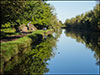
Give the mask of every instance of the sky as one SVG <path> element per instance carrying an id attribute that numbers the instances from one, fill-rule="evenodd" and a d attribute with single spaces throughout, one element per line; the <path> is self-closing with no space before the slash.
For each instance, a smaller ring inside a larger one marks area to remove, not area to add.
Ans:
<path id="1" fill-rule="evenodd" d="M 83 13 L 88 12 L 88 11 L 93 9 L 96 4 L 96 1 L 47 1 L 47 3 L 48 3 L 52 6 L 54 6 L 55 10 L 55 11 L 57 15 L 58 20 L 60 20 L 64 23 L 66 19 L 69 19 Z"/>

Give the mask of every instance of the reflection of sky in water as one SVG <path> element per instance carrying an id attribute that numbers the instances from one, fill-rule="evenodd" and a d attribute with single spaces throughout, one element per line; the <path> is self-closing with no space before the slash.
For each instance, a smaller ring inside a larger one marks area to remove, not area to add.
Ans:
<path id="1" fill-rule="evenodd" d="M 51 60 L 47 62 L 49 63 L 48 67 L 50 71 L 46 74 L 50 74 L 54 73 L 52 74 L 56 73 L 54 74 L 59 73 L 66 73 L 64 74 L 70 73 L 74 74 L 77 73 L 92 74 L 90 73 L 94 74 L 98 74 L 99 72 L 99 68 L 96 64 L 96 59 L 94 57 L 94 51 L 93 53 L 90 49 L 86 48 L 84 44 L 76 42 L 76 40 L 69 37 L 65 37 L 67 36 L 63 33 L 65 32 L 63 31 L 60 38 L 59 37 L 59 41 L 57 43 L 57 49 L 56 54 L 54 58 L 51 58 Z"/>

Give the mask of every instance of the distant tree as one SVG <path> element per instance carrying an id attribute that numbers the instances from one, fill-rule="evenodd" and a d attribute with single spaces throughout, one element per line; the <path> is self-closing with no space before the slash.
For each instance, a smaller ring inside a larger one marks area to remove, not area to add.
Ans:
<path id="1" fill-rule="evenodd" d="M 99 11 L 100 7 L 100 4 L 96 4 L 96 5 L 93 10 L 89 11 L 84 14 L 78 15 L 77 16 L 70 19 L 66 20 L 64 24 L 65 24 L 67 28 L 70 27 L 72 29 L 78 29 L 81 30 L 79 29 L 83 30 L 87 30 L 92 31 L 90 30 L 95 31 L 100 31 L 100 23 L 99 25 L 100 19 L 100 9 Z"/>

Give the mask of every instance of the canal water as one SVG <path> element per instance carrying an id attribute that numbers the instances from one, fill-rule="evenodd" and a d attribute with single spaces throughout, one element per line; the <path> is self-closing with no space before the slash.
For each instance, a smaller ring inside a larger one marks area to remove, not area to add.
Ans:
<path id="1" fill-rule="evenodd" d="M 71 38 L 74 37 L 76 37 L 72 34 L 72 37 L 71 37 L 71 34 L 68 33 L 63 30 L 61 35 L 59 39 L 57 40 L 60 40 L 56 43 L 57 45 L 57 47 L 55 48 L 58 48 L 53 50 L 57 52 L 55 52 L 55 57 L 52 57 L 51 60 L 48 61 L 49 65 L 47 66 L 49 69 L 50 71 L 46 74 L 99 74 L 99 66 L 95 63 L 97 62 L 95 56 L 94 58 L 95 53 L 92 49 L 91 51 L 91 48 L 87 48 L 85 44 L 80 42 L 77 42 L 77 40 L 73 38 Z M 66 35 L 69 34 L 69 36 Z M 78 36 L 77 38 L 79 38 Z"/>
<path id="2" fill-rule="evenodd" d="M 23 74 L 28 75 L 49 74 L 99 74 L 100 52 L 100 34 L 98 33 L 92 33 L 91 35 L 91 32 L 79 32 L 63 30 L 61 31 L 63 32 L 59 31 L 59 33 L 55 33 L 52 35 L 47 36 L 44 40 L 42 40 L 40 44 L 36 45 L 37 46 L 32 48 L 34 49 L 30 50 L 31 51 L 27 50 L 25 51 L 30 51 L 23 54 L 19 54 L 13 57 L 13 59 L 8 62 L 4 65 L 3 72 L 3 74 L 10 74 L 8 75 L 14 74 L 19 75 Z"/>

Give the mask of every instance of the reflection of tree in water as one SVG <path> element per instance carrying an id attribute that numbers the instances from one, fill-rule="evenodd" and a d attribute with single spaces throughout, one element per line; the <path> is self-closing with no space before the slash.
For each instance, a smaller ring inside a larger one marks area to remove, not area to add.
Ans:
<path id="1" fill-rule="evenodd" d="M 85 44 L 86 47 L 91 49 L 91 50 L 95 52 L 94 56 L 98 62 L 99 58 L 100 60 L 100 33 L 92 32 L 87 32 L 83 31 L 85 32 L 73 31 L 67 31 L 67 29 L 65 33 L 67 34 L 65 35 L 73 38 L 76 39 L 77 42 L 81 42 L 81 43 Z"/>
<path id="2" fill-rule="evenodd" d="M 47 63 L 46 62 L 41 60 L 41 58 L 35 57 L 34 58 L 30 57 L 27 57 L 23 59 L 21 63 L 17 65 L 11 70 L 7 72 L 4 73 L 9 74 L 19 74 L 17 75 L 26 74 L 42 74 L 49 71 L 50 70 L 46 68 Z"/>
<path id="3" fill-rule="evenodd" d="M 48 72 L 50 70 L 47 68 L 48 62 L 47 64 L 47 60 L 50 60 L 50 56 L 51 57 L 55 55 L 53 52 L 53 49 L 51 48 L 56 47 L 56 43 L 58 36 L 61 36 L 59 35 L 56 37 L 54 38 L 51 34 L 48 38 L 47 36 L 47 39 L 43 40 L 40 44 L 35 47 L 35 49 L 34 49 L 27 54 L 22 55 L 18 56 L 17 60 L 16 58 L 17 62 L 18 62 L 22 62 L 18 64 L 19 63 L 15 64 L 16 62 L 14 63 L 13 64 L 11 60 L 12 66 L 14 64 L 13 68 L 11 65 L 11 64 L 5 67 L 10 67 L 10 69 L 6 70 L 5 68 L 4 73 L 5 74 L 19 74 L 17 75 L 24 74 L 43 74 Z"/>

